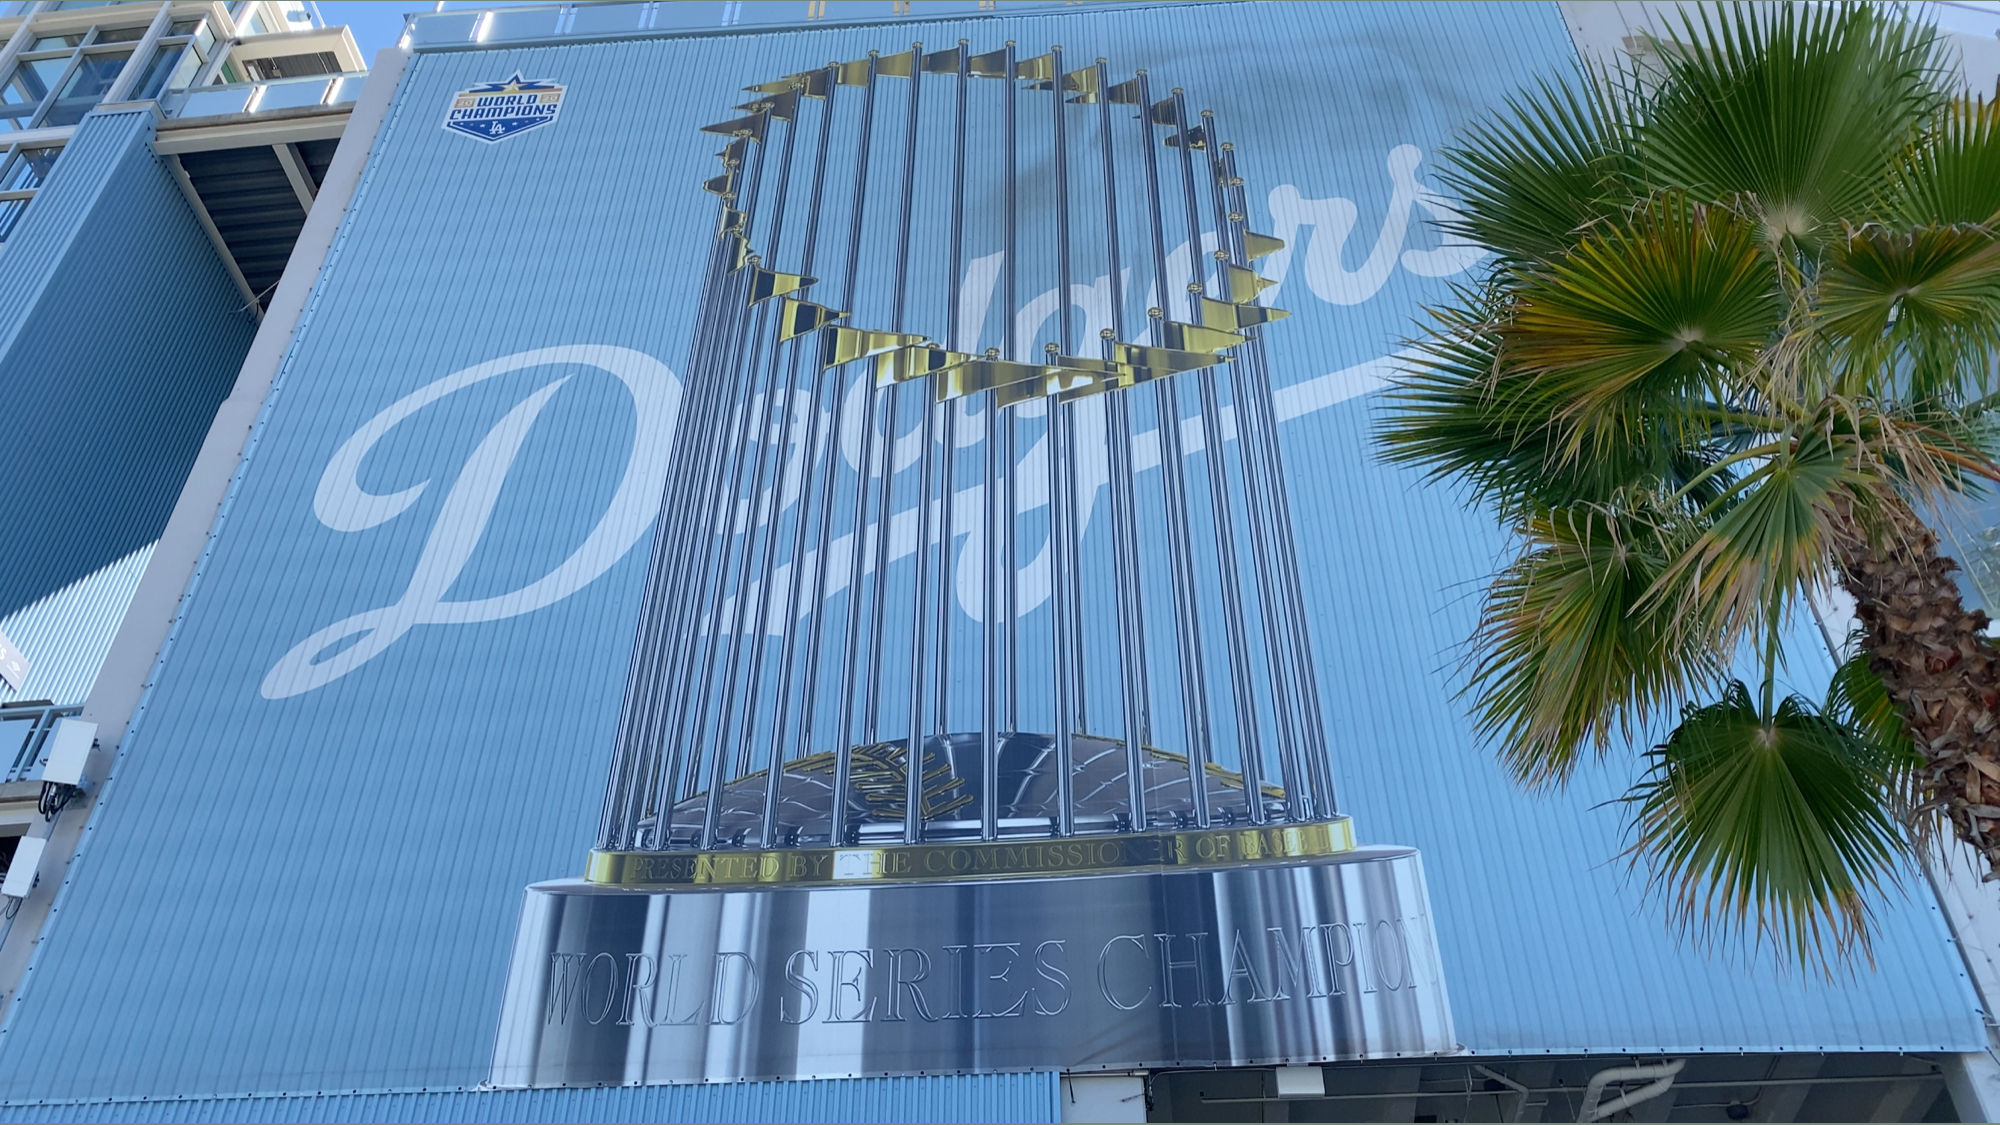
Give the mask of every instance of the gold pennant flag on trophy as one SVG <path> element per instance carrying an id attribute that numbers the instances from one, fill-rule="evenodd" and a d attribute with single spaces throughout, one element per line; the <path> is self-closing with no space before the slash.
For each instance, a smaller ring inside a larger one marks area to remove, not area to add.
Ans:
<path id="1" fill-rule="evenodd" d="M 1139 78 L 1135 77 L 1111 86 L 1104 94 L 1105 99 L 1114 104 L 1129 105 L 1141 105 L 1141 87 Z"/>
<path id="2" fill-rule="evenodd" d="M 1224 278 L 1224 287 L 1232 303 L 1240 304 L 1253 302 L 1261 292 L 1278 283 L 1258 275 L 1254 270 L 1247 267 L 1224 263 L 1222 267 Z"/>
<path id="3" fill-rule="evenodd" d="M 846 363 L 902 348 L 928 343 L 924 336 L 857 329 L 835 325 L 823 333 L 820 360 L 823 369 L 836 367 Z"/>
<path id="4" fill-rule="evenodd" d="M 1126 390 L 1161 376 L 1161 374 L 1138 368 L 1129 368 L 1120 372 L 1098 376 L 1091 382 L 1060 389 L 1056 393 L 1060 402 L 1068 403 L 1110 392 Z"/>
<path id="5" fill-rule="evenodd" d="M 1078 95 L 1067 99 L 1069 104 L 1096 104 L 1102 92 L 1099 68 L 1094 65 L 1073 71 L 1065 76 L 1063 82 L 1064 91 Z"/>
<path id="6" fill-rule="evenodd" d="M 715 154 L 723 163 L 726 168 L 732 168 L 740 166 L 747 151 L 748 140 L 744 138 L 738 138 Z"/>
<path id="7" fill-rule="evenodd" d="M 1285 318 L 1290 315 L 1289 311 L 1254 304 L 1224 302 L 1205 297 L 1200 299 L 1202 324 L 1209 328 L 1227 331 L 1232 331 Z"/>
<path id="8" fill-rule="evenodd" d="M 1148 118 L 1151 123 L 1159 125 L 1174 126 L 1181 124 L 1174 97 L 1170 97 L 1154 103 L 1148 110 Z"/>
<path id="9" fill-rule="evenodd" d="M 1066 100 L 1071 104 L 1095 104 L 1101 89 L 1097 69 L 1095 65 L 1072 71 L 1060 77 L 1060 87 L 1063 92 L 1080 95 Z M 1028 88 L 1038 90 L 1055 90 L 1059 84 L 1055 78 L 1049 77 L 1030 83 Z"/>
<path id="10" fill-rule="evenodd" d="M 877 58 L 876 74 L 879 76 L 913 78 L 916 73 L 914 66 L 921 54 L 921 44 L 915 44 L 916 50 L 883 55 Z"/>
<path id="11" fill-rule="evenodd" d="M 1052 53 L 1038 56 L 1017 62 L 1014 76 L 1018 79 L 1034 82 L 1045 82 L 1054 78 L 1056 74 L 1054 57 Z"/>
<path id="12" fill-rule="evenodd" d="M 1007 407 L 1052 395 L 1066 395 L 1087 391 L 1102 380 L 1117 378 L 1103 373 L 1065 365 L 1040 367 L 1036 375 L 995 387 L 993 400 L 996 406 Z M 1077 357 L 1058 357 L 1067 363 Z M 1020 368 L 1032 365 L 1012 365 Z"/>
<path id="13" fill-rule="evenodd" d="M 728 198 L 734 197 L 734 173 L 733 169 L 703 182 L 703 190 Z"/>
<path id="14" fill-rule="evenodd" d="M 1170 349 L 1192 352 L 1217 353 L 1244 342 L 1247 338 L 1235 332 L 1216 329 L 1204 326 L 1171 321 L 1160 321 L 1159 326 L 1162 342 Z"/>
<path id="15" fill-rule="evenodd" d="M 811 333 L 848 314 L 813 302 L 793 297 L 786 297 L 782 303 L 779 315 L 779 338 L 781 342 Z"/>
<path id="16" fill-rule="evenodd" d="M 798 292 L 815 283 L 817 279 L 803 275 L 770 270 L 759 267 L 751 275 L 748 303 L 752 305 L 775 296 L 785 296 Z"/>
<path id="17" fill-rule="evenodd" d="M 741 118 L 703 126 L 700 132 L 746 138 L 761 142 L 764 138 L 764 132 L 768 118 L 761 113 Z"/>
<path id="18" fill-rule="evenodd" d="M 968 61 L 968 70 L 975 77 L 1000 78 L 1007 77 L 1006 60 L 1007 52 L 1004 48 L 972 56 Z"/>
<path id="19" fill-rule="evenodd" d="M 1246 256 L 1253 260 L 1272 254 L 1284 248 L 1286 244 L 1284 240 L 1271 236 L 1246 231 L 1244 235 Z"/>
<path id="20" fill-rule="evenodd" d="M 972 357 L 943 371 L 936 383 L 936 396 L 939 401 L 971 395 L 986 390 L 1000 391 L 1006 388 L 1026 384 L 1038 385 L 1049 369 L 1043 365 L 1003 360 L 990 356 Z M 1038 397 L 1045 392 L 1037 390 L 1029 397 Z"/>
<path id="21" fill-rule="evenodd" d="M 839 85 L 862 86 L 867 84 L 871 59 L 864 58 L 843 63 L 831 64 L 830 69 L 834 74 L 835 80 Z"/>
<path id="22" fill-rule="evenodd" d="M 722 211 L 719 220 L 719 233 L 741 234 L 744 229 L 746 218 L 745 212 L 726 206 Z"/>
<path id="23" fill-rule="evenodd" d="M 958 73 L 961 61 L 965 54 L 965 49 L 962 45 L 955 47 L 927 54 L 922 58 L 922 68 L 925 73 L 948 74 L 954 75 Z"/>
<path id="24" fill-rule="evenodd" d="M 798 80 L 798 88 L 805 97 L 819 99 L 827 98 L 836 77 L 829 70 L 824 68 L 805 72 L 794 77 Z"/>
<path id="25" fill-rule="evenodd" d="M 781 79 L 744 87 L 747 92 L 762 94 L 780 94 L 799 87 L 810 72 L 802 72 L 797 74 L 788 75 Z"/>
<path id="26" fill-rule="evenodd" d="M 774 118 L 787 121 L 795 120 L 801 95 L 799 89 L 791 89 L 753 101 L 734 107 L 751 113 L 767 112 Z"/>
<path id="27" fill-rule="evenodd" d="M 1190 150 L 1205 150 L 1210 146 L 1206 127 L 1198 125 L 1185 131 Z M 1181 143 L 1181 134 L 1177 133 L 1166 136 L 1165 143 L 1170 147 L 1179 147 Z"/>
<path id="28" fill-rule="evenodd" d="M 1213 366 L 1223 359 L 1211 353 L 1120 343 L 1113 347 L 1115 361 L 1128 367 L 1142 369 L 1161 375 L 1171 374 Z"/>
<path id="29" fill-rule="evenodd" d="M 954 352 L 929 344 L 924 344 L 899 349 L 876 356 L 876 386 L 882 387 L 932 376 L 978 357 Z"/>

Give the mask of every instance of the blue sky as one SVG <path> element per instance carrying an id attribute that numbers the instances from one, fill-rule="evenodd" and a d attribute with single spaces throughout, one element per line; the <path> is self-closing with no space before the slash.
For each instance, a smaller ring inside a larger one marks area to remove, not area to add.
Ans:
<path id="1" fill-rule="evenodd" d="M 318 7 L 327 25 L 345 24 L 350 27 L 365 60 L 371 61 L 376 51 L 392 44 L 399 38 L 407 13 L 433 10 L 436 4 L 414 0 L 320 0 Z M 485 0 L 448 1 L 443 5 L 446 9 L 487 8 L 513 5 Z"/>

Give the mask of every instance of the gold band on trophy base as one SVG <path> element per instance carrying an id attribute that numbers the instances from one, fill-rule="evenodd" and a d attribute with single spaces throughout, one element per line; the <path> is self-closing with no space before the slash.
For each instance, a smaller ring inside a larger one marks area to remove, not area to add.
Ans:
<path id="1" fill-rule="evenodd" d="M 591 852 L 585 879 L 597 885 L 631 888 L 713 885 L 813 884 L 1093 874 L 1148 869 L 1182 869 L 1331 856 L 1356 849 L 1350 820 L 1344 818 L 1311 824 L 1011 841 L 840 848 L 686 852 Z"/>

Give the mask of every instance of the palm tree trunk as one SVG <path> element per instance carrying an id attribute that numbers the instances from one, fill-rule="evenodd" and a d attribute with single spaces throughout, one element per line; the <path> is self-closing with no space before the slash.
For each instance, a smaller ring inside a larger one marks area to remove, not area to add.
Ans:
<path id="1" fill-rule="evenodd" d="M 1984 856 L 1990 868 L 1984 879 L 2000 879 L 2000 645 L 1984 635 L 1989 619 L 1985 613 L 1964 608 L 1951 573 L 1958 565 L 1937 552 L 1937 538 L 1905 504 L 1890 502 L 1896 527 L 1871 537 L 1850 520 L 1835 536 L 1843 586 L 1854 597 L 1870 664 L 1901 711 L 1917 752 L 1926 760 L 1917 779 L 1927 807 L 1944 811 L 1957 835 Z"/>

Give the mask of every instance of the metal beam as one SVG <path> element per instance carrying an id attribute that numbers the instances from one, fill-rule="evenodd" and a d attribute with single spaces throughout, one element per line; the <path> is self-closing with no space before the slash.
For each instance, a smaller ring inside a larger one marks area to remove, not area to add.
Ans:
<path id="1" fill-rule="evenodd" d="M 281 143 L 270 146 L 299 200 L 302 210 L 310 215 L 316 193 L 316 186 L 295 144 Z"/>
<path id="2" fill-rule="evenodd" d="M 1809 1083 L 1795 1080 L 1818 1078 L 1825 1056 L 1813 1054 L 1785 1054 L 1775 1058 L 1765 1076 L 1762 1089 L 1758 1091 L 1751 1119 L 1756 1121 L 1789 1122 L 1796 1120 L 1798 1110 L 1813 1088 Z"/>
<path id="3" fill-rule="evenodd" d="M 341 138 L 351 117 L 346 107 L 335 113 L 316 106 L 298 111 L 285 111 L 281 114 L 236 114 L 195 120 L 203 123 L 191 127 L 172 121 L 163 123 L 152 145 L 157 155 L 167 155 Z"/>
<path id="4" fill-rule="evenodd" d="M 116 78 L 101 100 L 103 104 L 113 104 L 127 100 L 152 61 L 160 40 L 170 24 L 172 12 L 171 0 L 160 3 L 157 13 L 127 59 Z"/>
<path id="5" fill-rule="evenodd" d="M 1901 1122 L 1915 1120 L 1914 1114 L 1922 1114 L 1937 1097 L 1938 1083 L 1935 1078 L 1916 1078 L 1890 1082 L 1867 1120 L 1874 1122 Z"/>
<path id="6" fill-rule="evenodd" d="M 176 181 L 232 279 L 245 299 L 248 306 L 261 322 L 263 315 L 262 304 L 234 259 L 233 253 L 219 231 L 177 155 L 167 155 L 164 162 Z"/>

